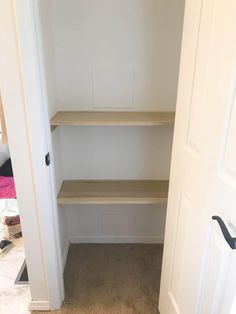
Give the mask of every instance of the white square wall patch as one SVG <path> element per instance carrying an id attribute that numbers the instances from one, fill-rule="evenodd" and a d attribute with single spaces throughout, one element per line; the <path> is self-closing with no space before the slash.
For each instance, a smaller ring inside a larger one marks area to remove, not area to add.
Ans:
<path id="1" fill-rule="evenodd" d="M 132 68 L 121 67 L 111 66 L 95 66 L 93 70 L 93 100 L 95 108 L 109 108 L 113 109 L 117 108 L 132 108 L 133 104 L 133 100 L 134 72 Z"/>

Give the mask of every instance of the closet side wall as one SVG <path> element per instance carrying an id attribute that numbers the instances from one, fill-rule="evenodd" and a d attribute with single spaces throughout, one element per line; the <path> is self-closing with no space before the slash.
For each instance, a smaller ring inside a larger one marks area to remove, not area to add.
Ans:
<path id="1" fill-rule="evenodd" d="M 39 29 L 41 41 L 42 55 L 43 64 L 46 83 L 46 89 L 49 119 L 57 112 L 56 89 L 54 75 L 53 48 L 53 45 L 51 41 L 51 36 L 50 32 L 51 28 L 51 5 L 50 1 L 46 0 L 40 0 L 38 2 L 40 29 Z M 55 183 L 55 196 L 56 198 L 63 180 L 62 171 L 61 154 L 61 150 L 60 129 L 56 132 L 52 132 L 52 147 L 53 151 L 51 152 L 52 156 L 51 155 L 52 162 L 51 166 L 54 167 Z M 66 213 L 64 208 L 58 205 L 58 214 L 59 232 L 63 264 L 65 264 L 65 261 L 69 245 L 69 242 L 66 228 L 67 224 L 66 217 Z"/>

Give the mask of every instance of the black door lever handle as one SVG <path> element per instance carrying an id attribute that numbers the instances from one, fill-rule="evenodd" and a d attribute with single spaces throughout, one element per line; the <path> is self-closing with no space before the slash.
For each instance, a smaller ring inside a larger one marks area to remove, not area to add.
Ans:
<path id="1" fill-rule="evenodd" d="M 227 228 L 223 220 L 218 216 L 212 216 L 212 219 L 217 221 L 220 227 L 225 239 L 231 248 L 235 250 L 236 248 L 236 238 L 232 237 Z"/>

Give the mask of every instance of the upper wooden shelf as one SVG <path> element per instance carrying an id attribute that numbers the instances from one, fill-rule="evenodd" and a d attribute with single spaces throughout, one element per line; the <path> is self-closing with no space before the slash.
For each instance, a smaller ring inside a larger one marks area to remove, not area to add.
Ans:
<path id="1" fill-rule="evenodd" d="M 97 112 L 89 111 L 59 111 L 51 120 L 51 126 L 54 128 L 58 126 L 76 126 L 80 125 L 95 126 L 146 126 L 169 125 L 174 125 L 175 113 L 173 112 L 107 112 L 101 111 Z"/>
<path id="2" fill-rule="evenodd" d="M 63 182 L 59 193 L 57 199 L 58 204 L 164 204 L 167 202 L 168 192 L 168 181 L 162 180 L 69 180 Z"/>

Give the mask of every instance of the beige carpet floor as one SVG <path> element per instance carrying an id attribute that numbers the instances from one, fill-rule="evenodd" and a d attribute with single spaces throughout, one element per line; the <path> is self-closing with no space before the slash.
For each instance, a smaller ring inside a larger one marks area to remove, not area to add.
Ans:
<path id="1" fill-rule="evenodd" d="M 74 314 L 158 314 L 158 302 L 160 279 L 163 245 L 151 244 L 92 244 L 90 245 L 71 245 L 65 271 L 65 277 L 66 299 L 61 310 L 53 313 Z"/>

